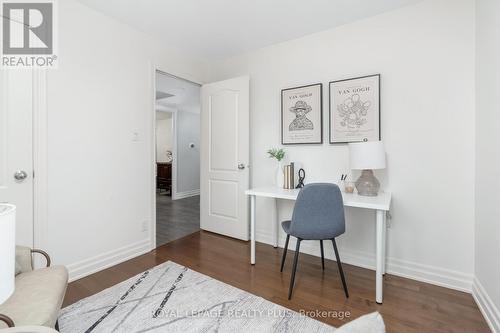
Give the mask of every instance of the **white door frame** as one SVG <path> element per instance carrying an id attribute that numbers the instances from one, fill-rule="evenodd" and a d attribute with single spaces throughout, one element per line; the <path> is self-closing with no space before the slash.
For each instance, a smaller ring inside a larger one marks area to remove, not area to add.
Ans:
<path id="1" fill-rule="evenodd" d="M 48 128 L 47 95 L 47 69 L 40 69 L 33 72 L 33 168 L 34 172 L 33 183 L 34 188 L 33 191 L 33 218 L 34 248 L 36 248 L 48 250 Z"/>
<path id="2" fill-rule="evenodd" d="M 163 69 L 160 65 L 152 64 L 151 67 L 151 105 L 152 115 L 150 124 L 151 128 L 150 146 L 151 148 L 150 164 L 151 208 L 151 217 L 149 229 L 150 231 L 150 249 L 152 250 L 156 248 L 156 179 L 155 175 L 156 161 L 156 75 L 158 73 L 182 80 L 198 85 L 202 86 L 203 82 L 199 82 L 194 79 L 189 79 L 169 73 L 170 71 Z M 173 142 L 173 155 L 172 172 L 173 178 L 172 185 L 172 199 L 175 200 L 174 193 L 177 193 L 177 130 L 177 110 L 172 110 L 173 114 L 173 119 L 172 123 L 173 129 L 172 133 L 174 137 Z"/>
<path id="3" fill-rule="evenodd" d="M 177 200 L 177 116 L 178 110 L 168 109 L 159 112 L 171 113 L 172 117 L 171 131 L 172 139 L 172 181 L 171 196 L 172 200 Z M 155 110 L 155 164 L 156 162 L 156 108 Z M 155 186 L 155 192 L 156 190 L 156 184 Z"/>
<path id="4" fill-rule="evenodd" d="M 47 69 L 31 70 L 32 79 L 31 83 L 32 87 L 32 166 L 33 177 L 32 178 L 33 194 L 33 214 L 32 218 L 33 228 L 33 243 L 30 245 L 35 248 L 44 249 L 48 249 L 48 187 L 47 183 L 48 177 L 48 124 L 47 101 Z M 37 260 L 34 264 L 38 265 Z"/>

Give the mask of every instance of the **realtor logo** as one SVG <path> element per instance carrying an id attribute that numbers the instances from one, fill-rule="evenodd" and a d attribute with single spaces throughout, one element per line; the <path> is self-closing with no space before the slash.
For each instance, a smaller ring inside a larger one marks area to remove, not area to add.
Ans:
<path id="1" fill-rule="evenodd" d="M 2 5 L 2 67 L 54 67 L 57 57 L 54 53 L 54 5 L 53 1 L 32 2 L 23 2 L 12 0 L 3 0 Z"/>

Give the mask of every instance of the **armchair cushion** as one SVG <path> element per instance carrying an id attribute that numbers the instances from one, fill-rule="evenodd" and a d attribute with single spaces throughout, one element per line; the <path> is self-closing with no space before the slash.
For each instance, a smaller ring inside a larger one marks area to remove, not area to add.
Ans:
<path id="1" fill-rule="evenodd" d="M 16 261 L 15 268 L 15 274 L 16 276 L 21 273 L 32 271 L 32 259 L 31 250 L 29 247 L 21 246 L 16 246 L 15 263 Z"/>
<path id="2" fill-rule="evenodd" d="M 41 325 L 49 327 L 54 327 L 63 300 L 67 285 L 68 277 L 68 272 L 64 266 L 55 266 L 34 270 L 17 275 L 15 283 L 15 292 L 7 301 L 0 306 L 0 313 L 7 315 L 13 320 L 16 326 L 25 325 Z M 2 322 L 0 328 L 4 327 Z"/>
<path id="3" fill-rule="evenodd" d="M 362 316 L 338 328 L 335 332 L 340 333 L 385 333 L 385 325 L 382 317 L 379 312 L 374 312 L 369 314 Z"/>

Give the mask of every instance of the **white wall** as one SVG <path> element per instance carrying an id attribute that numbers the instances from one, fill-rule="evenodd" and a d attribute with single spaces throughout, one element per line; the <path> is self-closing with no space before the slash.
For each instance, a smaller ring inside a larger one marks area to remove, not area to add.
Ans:
<path id="1" fill-rule="evenodd" d="M 156 162 L 168 162 L 166 152 L 171 151 L 172 153 L 173 147 L 172 118 L 171 115 L 170 117 L 163 119 L 156 119 Z"/>
<path id="2" fill-rule="evenodd" d="M 500 209 L 498 188 L 500 188 L 500 155 L 499 150 L 500 134 L 497 127 L 500 122 L 500 112 L 497 98 L 500 87 L 500 22 L 498 16 L 500 12 L 500 2 L 496 0 L 477 0 L 476 5 L 476 128 L 476 183 L 475 194 L 476 198 L 475 259 L 475 270 L 476 278 L 474 288 L 474 294 L 490 322 L 492 329 L 500 333 L 500 268 L 498 256 L 500 252 Z"/>
<path id="3" fill-rule="evenodd" d="M 474 195 L 474 79 L 474 2 L 470 0 L 428 0 L 417 4 L 330 30 L 272 46 L 216 64 L 212 68 L 212 81 L 247 74 L 251 75 L 251 154 L 254 186 L 271 185 L 275 168 L 273 161 L 266 156 L 266 150 L 280 144 L 280 89 L 317 82 L 324 83 L 324 141 L 328 141 L 328 81 L 376 73 L 381 73 L 381 98 L 382 136 L 388 155 L 388 169 L 378 173 L 384 188 L 393 192 L 392 218 L 388 235 L 388 268 L 390 272 L 470 291 L 473 271 Z M 289 160 L 301 162 L 307 173 L 306 181 L 337 181 L 342 173 L 348 171 L 348 149 L 346 145 L 325 145 L 285 146 Z M 343 257 L 348 262 L 374 267 L 374 217 L 369 211 L 352 210 L 347 211 L 347 233 L 340 238 Z M 270 242 L 272 201 L 263 199 L 257 201 L 257 240 Z M 282 219 L 291 216 L 291 203 L 282 202 L 279 214 Z M 316 243 L 305 251 L 319 252 Z"/>
<path id="4" fill-rule="evenodd" d="M 177 182 L 176 197 L 179 198 L 199 194 L 200 184 L 200 152 L 199 148 L 200 144 L 200 114 L 181 110 L 177 112 Z M 191 143 L 195 144 L 193 148 L 189 147 Z"/>
<path id="5" fill-rule="evenodd" d="M 161 70 L 195 81 L 202 82 L 206 76 L 206 66 L 175 50 L 160 47 L 158 43 L 147 36 L 102 14 L 88 8 L 73 0 L 58 1 L 59 69 L 48 71 L 47 85 L 48 121 L 49 134 L 48 143 L 48 235 L 46 247 L 53 257 L 55 262 L 68 265 L 73 278 L 148 250 L 152 234 L 146 230 L 152 218 L 151 208 L 154 191 L 151 176 L 154 156 L 153 121 L 153 78 L 152 64 L 158 64 Z"/>

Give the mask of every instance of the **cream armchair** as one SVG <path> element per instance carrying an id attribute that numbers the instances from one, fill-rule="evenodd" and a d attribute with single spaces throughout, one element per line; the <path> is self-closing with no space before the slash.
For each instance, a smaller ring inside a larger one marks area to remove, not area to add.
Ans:
<path id="1" fill-rule="evenodd" d="M 48 328 L 54 328 L 58 317 L 59 311 L 62 305 L 68 281 L 68 274 L 67 269 L 63 266 L 50 266 L 51 262 L 49 255 L 44 251 L 32 249 L 26 247 L 16 246 L 16 269 L 15 290 L 11 297 L 0 306 L 0 329 L 9 327 L 13 327 L 6 330 L 0 330 L 2 332 L 50 332 L 50 330 L 32 331 L 37 328 L 33 326 L 19 327 L 25 325 L 33 325 L 44 326 Z M 44 255 L 47 264 L 45 268 L 37 269 L 33 269 L 33 253 Z M 23 331 L 23 329 L 30 329 L 32 330 Z"/>

